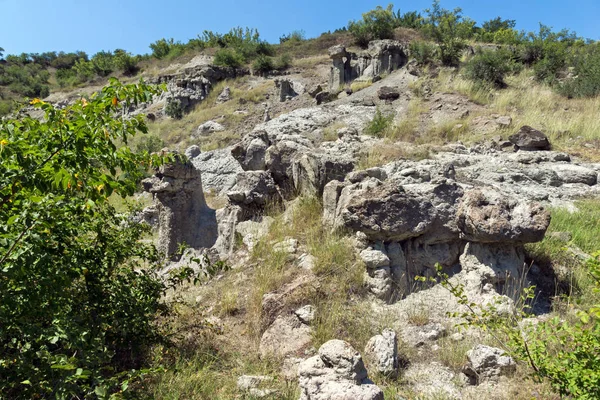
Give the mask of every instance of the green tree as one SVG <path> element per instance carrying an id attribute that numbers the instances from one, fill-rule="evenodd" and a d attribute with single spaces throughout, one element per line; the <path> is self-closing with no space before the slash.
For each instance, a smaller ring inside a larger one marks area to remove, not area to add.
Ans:
<path id="1" fill-rule="evenodd" d="M 397 25 L 396 16 L 393 11 L 393 4 L 389 4 L 385 10 L 382 6 L 377 6 L 376 9 L 367 12 L 362 15 L 362 20 L 354 21 L 350 21 L 348 25 L 348 30 L 353 36 L 356 43 L 365 48 L 371 40 L 382 39 L 392 39 L 394 34 L 394 29 Z"/>
<path id="2" fill-rule="evenodd" d="M 0 296 L 0 393 L 7 398 L 105 398 L 125 391 L 134 374 L 132 370 L 142 367 L 145 350 L 160 337 L 153 319 L 163 307 L 160 299 L 166 287 L 148 267 L 157 260 L 156 249 L 140 242 L 144 227 L 117 213 L 106 200 L 113 192 L 123 196 L 132 194 L 136 190 L 139 179 L 149 165 L 158 165 L 166 159 L 144 153 L 136 154 L 127 147 L 117 147 L 114 142 L 126 143 L 135 132 L 147 132 L 143 116 L 123 118 L 123 111 L 135 104 L 148 101 L 158 91 L 143 84 L 124 86 L 112 78 L 111 84 L 87 101 L 83 99 L 64 109 L 58 109 L 36 98 L 30 103 L 44 113 L 44 118 L 6 119 L 0 122 Z"/>
<path id="3" fill-rule="evenodd" d="M 514 29 L 516 25 L 516 21 L 514 20 L 503 19 L 499 16 L 491 20 L 485 21 L 482 25 L 482 27 L 485 31 L 493 33 L 503 29 Z"/>
<path id="4" fill-rule="evenodd" d="M 427 15 L 423 29 L 426 35 L 439 44 L 439 58 L 444 65 L 456 65 L 459 63 L 462 51 L 466 46 L 465 40 L 473 35 L 475 23 L 472 19 L 463 18 L 461 9 L 457 8 L 451 11 L 441 8 L 439 0 L 434 0 L 431 8 L 425 10 Z"/>
<path id="5" fill-rule="evenodd" d="M 0 48 L 0 60 L 3 59 L 3 54 L 5 50 L 1 47 Z"/>
<path id="6" fill-rule="evenodd" d="M 152 54 L 155 58 L 160 59 L 164 58 L 170 53 L 171 49 L 174 44 L 174 39 L 167 39 L 169 40 L 163 38 L 149 45 L 152 51 Z"/>

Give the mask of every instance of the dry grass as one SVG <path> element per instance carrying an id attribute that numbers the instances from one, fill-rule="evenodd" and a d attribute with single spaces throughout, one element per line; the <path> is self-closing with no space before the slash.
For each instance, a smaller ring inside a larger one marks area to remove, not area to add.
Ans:
<path id="1" fill-rule="evenodd" d="M 431 150 L 429 146 L 423 145 L 415 145 L 411 143 L 401 142 L 393 142 L 390 140 L 385 140 L 383 145 L 371 148 L 368 152 L 363 153 L 359 160 L 357 167 L 357 170 L 363 170 L 384 165 L 394 161 L 405 159 L 417 161 L 429 158 L 431 155 Z"/>
<path id="2" fill-rule="evenodd" d="M 584 99 L 568 99 L 554 92 L 550 87 L 537 83 L 534 79 L 530 70 L 524 70 L 520 74 L 506 78 L 507 88 L 491 91 L 476 84 L 449 70 L 441 71 L 437 79 L 437 90 L 460 93 L 465 95 L 475 102 L 481 104 L 487 104 L 490 113 L 509 115 L 513 118 L 513 126 L 529 125 L 546 133 L 555 149 L 565 151 L 594 160 L 600 160 L 600 119 L 597 114 L 600 107 L 600 97 Z"/>
<path id="3" fill-rule="evenodd" d="M 373 83 L 371 79 L 364 81 L 354 81 L 350 86 L 351 89 L 353 93 L 357 92 L 366 88 L 370 87 Z"/>
<path id="4" fill-rule="evenodd" d="M 188 146 L 194 144 L 200 145 L 203 151 L 207 151 L 225 147 L 239 139 L 239 133 L 246 115 L 234 111 L 245 110 L 250 115 L 263 112 L 262 104 L 268 91 L 272 88 L 272 83 L 268 81 L 257 85 L 251 85 L 249 76 L 220 82 L 213 87 L 207 98 L 181 119 L 177 120 L 168 118 L 148 125 L 150 133 L 161 137 L 169 147 L 183 150 Z M 192 140 L 192 135 L 199 125 L 210 120 L 216 120 L 225 127 L 226 131 L 214 133 L 208 136 Z M 226 86 L 230 86 L 232 100 L 220 104 L 216 104 L 216 98 Z"/>

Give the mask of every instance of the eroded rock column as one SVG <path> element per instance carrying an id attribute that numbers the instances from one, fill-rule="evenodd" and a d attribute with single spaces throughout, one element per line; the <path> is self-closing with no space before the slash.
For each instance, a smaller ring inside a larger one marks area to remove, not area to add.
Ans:
<path id="1" fill-rule="evenodd" d="M 201 174 L 191 163 L 179 158 L 175 162 L 161 166 L 154 176 L 143 181 L 144 190 L 153 194 L 155 205 L 158 211 L 158 228 L 159 232 L 158 249 L 161 254 L 168 258 L 175 258 L 179 245 L 185 245 L 194 249 L 209 248 L 215 243 L 217 236 L 217 228 L 215 212 L 206 205 L 202 185 Z"/>

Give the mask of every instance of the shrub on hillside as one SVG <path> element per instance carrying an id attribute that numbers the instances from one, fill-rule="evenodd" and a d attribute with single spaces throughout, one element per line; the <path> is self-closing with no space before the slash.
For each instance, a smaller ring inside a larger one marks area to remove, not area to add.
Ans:
<path id="1" fill-rule="evenodd" d="M 379 6 L 375 9 L 365 13 L 362 16 L 362 20 L 352 21 L 348 24 L 348 30 L 353 36 L 356 44 L 362 47 L 366 47 L 371 40 L 382 39 L 392 39 L 394 34 L 394 29 L 397 25 L 396 17 L 393 11 L 393 4 L 391 4 L 385 9 Z"/>
<path id="2" fill-rule="evenodd" d="M 274 68 L 278 70 L 282 70 L 286 69 L 292 65 L 292 59 L 290 55 L 286 53 L 277 57 L 274 61 Z"/>
<path id="3" fill-rule="evenodd" d="M 259 55 L 252 63 L 252 71 L 259 75 L 263 75 L 274 69 L 274 63 L 272 58 L 268 56 L 263 55 Z"/>
<path id="4" fill-rule="evenodd" d="M 393 121 L 393 115 L 388 116 L 384 115 L 378 107 L 373 118 L 367 125 L 365 128 L 365 133 L 372 136 L 377 137 L 383 137 L 386 131 L 391 125 Z"/>
<path id="5" fill-rule="evenodd" d="M 174 43 L 174 39 L 168 39 L 163 38 L 149 45 L 152 51 L 152 54 L 155 58 L 160 59 L 165 58 L 169 53 Z"/>
<path id="6" fill-rule="evenodd" d="M 419 65 L 427 65 L 433 63 L 436 57 L 437 51 L 437 46 L 431 43 L 423 41 L 414 41 L 410 43 L 410 53 L 411 57 L 415 59 Z"/>
<path id="7" fill-rule="evenodd" d="M 439 0 L 434 0 L 432 7 L 426 10 L 427 16 L 423 30 L 426 35 L 437 43 L 439 47 L 438 53 L 440 61 L 445 65 L 458 65 L 463 51 L 466 47 L 465 40 L 471 37 L 474 33 L 475 21 L 462 17 L 462 11 L 459 7 L 452 11 L 441 8 Z"/>
<path id="8" fill-rule="evenodd" d="M 140 240 L 146 229 L 110 206 L 106 199 L 113 193 L 123 196 L 133 194 L 143 173 L 139 165 L 160 165 L 163 160 L 143 154 L 134 154 L 126 147 L 117 148 L 113 141 L 123 143 L 138 131 L 146 131 L 143 116 L 120 118 L 122 107 L 148 101 L 156 90 L 144 85 L 123 86 L 114 81 L 91 99 L 77 102 L 61 111 L 37 99 L 31 104 L 44 114 L 44 119 L 35 119 L 25 116 L 18 120 L 0 120 L 0 141 L 2 145 L 2 162 L 0 168 L 0 217 L 2 224 L 0 239 L 0 365 L 0 394 L 8 399 L 61 398 L 123 398 L 138 368 L 143 368 L 147 350 L 161 337 L 154 319 L 165 309 L 162 299 L 167 284 L 151 271 L 157 260 L 157 250 Z"/>
<path id="9" fill-rule="evenodd" d="M 511 72 L 511 65 L 512 61 L 509 53 L 501 50 L 495 51 L 483 51 L 471 58 L 465 65 L 464 73 L 467 78 L 480 83 L 492 85 L 496 87 L 504 87 L 505 85 L 504 79 L 506 74 Z"/>
<path id="10" fill-rule="evenodd" d="M 217 65 L 229 67 L 233 68 L 237 68 L 243 65 L 244 61 L 244 57 L 235 50 L 227 48 L 223 48 L 218 50 L 215 54 L 214 59 L 214 64 Z"/>
<path id="11" fill-rule="evenodd" d="M 113 63 L 115 68 L 121 72 L 126 75 L 133 75 L 137 70 L 137 62 L 135 58 L 129 53 L 121 49 L 116 49 L 114 53 Z"/>
<path id="12" fill-rule="evenodd" d="M 174 119 L 181 119 L 183 116 L 183 107 L 180 100 L 171 98 L 166 99 L 166 104 L 164 110 L 165 115 L 166 115 Z"/>
<path id="13" fill-rule="evenodd" d="M 574 77 L 566 81 L 560 89 L 561 93 L 569 97 L 592 97 L 600 95 L 600 45 L 596 43 L 587 46 L 576 53 L 573 58 L 573 71 Z"/>

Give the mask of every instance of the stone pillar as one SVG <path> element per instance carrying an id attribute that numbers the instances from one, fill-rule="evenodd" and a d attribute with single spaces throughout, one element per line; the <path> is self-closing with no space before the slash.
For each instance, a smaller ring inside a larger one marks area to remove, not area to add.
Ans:
<path id="1" fill-rule="evenodd" d="M 217 228 L 215 212 L 208 207 L 205 201 L 200 172 L 191 163 L 178 158 L 175 162 L 161 166 L 154 176 L 143 181 L 144 190 L 153 194 L 155 206 L 158 211 L 158 224 L 159 236 L 157 248 L 167 258 L 173 258 L 181 244 L 196 249 L 212 247 L 217 238 Z"/>
<path id="2" fill-rule="evenodd" d="M 331 68 L 329 83 L 329 91 L 337 91 L 346 82 L 346 78 L 347 66 L 350 63 L 348 55 L 345 48 L 341 45 L 330 47 L 329 51 L 329 55 L 332 60 L 333 64 Z M 343 59 L 346 58 L 346 61 Z"/>

